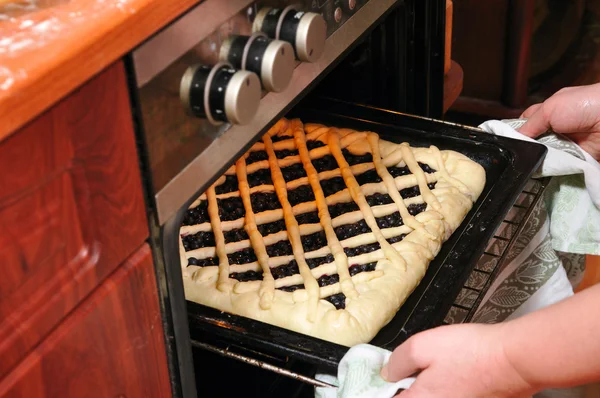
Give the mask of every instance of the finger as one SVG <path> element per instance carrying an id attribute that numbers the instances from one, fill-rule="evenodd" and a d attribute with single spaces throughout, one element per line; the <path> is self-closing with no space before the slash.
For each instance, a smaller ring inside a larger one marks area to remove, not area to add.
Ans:
<path id="1" fill-rule="evenodd" d="M 410 338 L 404 343 L 397 347 L 392 354 L 387 364 L 382 368 L 381 375 L 386 381 L 395 382 L 411 376 L 426 366 L 416 353 L 416 345 L 415 343 L 419 337 L 417 335 Z"/>
<path id="2" fill-rule="evenodd" d="M 543 106 L 539 106 L 535 112 L 529 116 L 527 122 L 517 130 L 522 134 L 534 138 L 548 131 L 551 127 L 547 111 L 546 113 Z"/>
<path id="3" fill-rule="evenodd" d="M 521 114 L 520 118 L 528 118 L 532 115 L 540 108 L 542 104 L 540 103 L 536 104 L 535 104 L 529 107 Z"/>

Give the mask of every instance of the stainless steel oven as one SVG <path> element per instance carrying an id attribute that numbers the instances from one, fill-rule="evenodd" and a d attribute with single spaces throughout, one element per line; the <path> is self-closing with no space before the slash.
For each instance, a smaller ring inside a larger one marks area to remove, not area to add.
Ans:
<path id="1" fill-rule="evenodd" d="M 521 148 L 508 141 L 491 142 L 478 132 L 426 120 L 442 116 L 443 84 L 445 0 L 228 0 L 204 0 L 133 51 L 127 58 L 132 102 L 137 129 L 151 225 L 151 237 L 158 277 L 174 395 L 189 397 L 199 395 L 228 396 L 225 391 L 260 391 L 259 396 L 292 396 L 305 392 L 301 383 L 317 383 L 312 377 L 317 367 L 333 368 L 344 351 L 341 347 L 323 346 L 318 341 L 284 333 L 254 321 L 240 319 L 185 301 L 179 255 L 179 227 L 190 203 L 284 114 L 312 115 L 323 120 L 365 127 L 374 122 L 389 135 L 406 134 L 419 143 L 440 139 L 450 147 L 461 148 L 486 166 L 496 181 L 487 185 L 486 192 L 503 191 L 479 213 L 478 236 L 462 230 L 428 276 L 428 282 L 411 296 L 409 306 L 419 314 L 400 314 L 390 338 L 380 343 L 386 347 L 431 324 L 440 323 L 471 269 L 448 265 L 449 258 L 460 259 L 469 265 L 478 258 L 542 155 L 525 157 Z M 276 373 L 237 371 L 235 359 Z M 442 277 L 453 283 L 435 294 L 429 287 Z M 457 252 L 465 242 L 474 242 L 470 251 Z"/>

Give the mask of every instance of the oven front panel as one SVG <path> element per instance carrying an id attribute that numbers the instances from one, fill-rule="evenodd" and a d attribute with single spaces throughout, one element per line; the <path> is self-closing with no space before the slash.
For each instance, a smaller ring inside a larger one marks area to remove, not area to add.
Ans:
<path id="1" fill-rule="evenodd" d="M 206 187 L 260 135 L 314 87 L 330 72 L 328 81 L 318 95 L 347 98 L 348 92 L 335 88 L 352 78 L 357 82 L 344 85 L 351 87 L 358 83 L 367 88 L 377 88 L 364 96 L 358 87 L 353 91 L 365 100 L 357 101 L 402 110 L 402 100 L 396 99 L 408 92 L 403 87 L 406 49 L 402 42 L 406 35 L 398 34 L 406 24 L 405 3 L 394 0 L 352 0 L 352 11 L 346 5 L 351 0 L 303 1 L 303 7 L 322 14 L 327 24 L 327 38 L 322 56 L 315 63 L 297 62 L 290 85 L 282 92 L 263 92 L 257 112 L 251 122 L 245 125 L 222 124 L 216 127 L 205 119 L 191 116 L 185 111 L 180 100 L 180 83 L 187 67 L 197 64 L 212 65 L 217 62 L 221 44 L 232 35 L 250 35 L 252 22 L 262 5 L 282 7 L 292 1 L 261 1 L 257 3 L 238 1 L 227 2 L 228 12 L 234 12 L 233 16 L 225 17 L 217 12 L 226 13 L 211 0 L 206 0 L 172 25 L 138 48 L 133 54 L 133 72 L 136 82 L 133 94 L 137 99 L 138 114 L 149 163 L 151 184 L 159 223 L 163 224 L 190 198 Z M 385 74 L 390 75 L 387 80 L 383 78 L 382 71 L 373 67 L 388 59 Z M 215 21 L 212 31 L 197 21 Z M 386 104 L 370 99 L 394 98 Z M 355 60 L 366 60 L 367 67 Z M 214 18 L 208 18 L 210 12 L 216 13 Z M 386 23 L 385 28 L 378 28 L 382 23 Z M 367 34 L 377 27 L 377 32 Z M 190 40 L 190 36 L 201 39 Z"/>

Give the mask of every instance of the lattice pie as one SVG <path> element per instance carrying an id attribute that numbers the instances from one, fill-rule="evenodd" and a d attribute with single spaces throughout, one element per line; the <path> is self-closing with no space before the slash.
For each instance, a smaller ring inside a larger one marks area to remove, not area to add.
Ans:
<path id="1" fill-rule="evenodd" d="M 429 263 L 439 251 L 442 244 L 459 225 L 483 189 L 486 177 L 483 168 L 460 153 L 429 148 L 411 148 L 407 143 L 397 144 L 381 140 L 376 133 L 333 128 L 282 119 L 188 209 L 181 230 L 181 255 L 186 296 L 189 300 L 347 346 L 370 341 L 383 326 L 388 323 L 422 278 Z"/>

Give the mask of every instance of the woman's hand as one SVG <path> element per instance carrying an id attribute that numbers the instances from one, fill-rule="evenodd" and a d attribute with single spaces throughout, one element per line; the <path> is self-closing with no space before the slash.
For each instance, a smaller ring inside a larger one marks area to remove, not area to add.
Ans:
<path id="1" fill-rule="evenodd" d="M 529 119 L 519 130 L 522 134 L 534 138 L 549 130 L 566 135 L 597 160 L 600 160 L 600 83 L 588 86 L 572 87 L 562 89 L 540 104 L 533 105 L 526 110 L 521 117 Z"/>
<path id="2" fill-rule="evenodd" d="M 395 349 L 387 365 L 382 370 L 382 377 L 389 381 L 397 381 L 420 372 L 414 384 L 397 396 L 401 398 L 442 397 L 476 398 L 481 397 L 518 397 L 531 396 L 536 390 L 524 380 L 510 363 L 505 355 L 502 342 L 503 324 L 491 325 L 465 324 L 439 327 L 417 334 Z"/>

